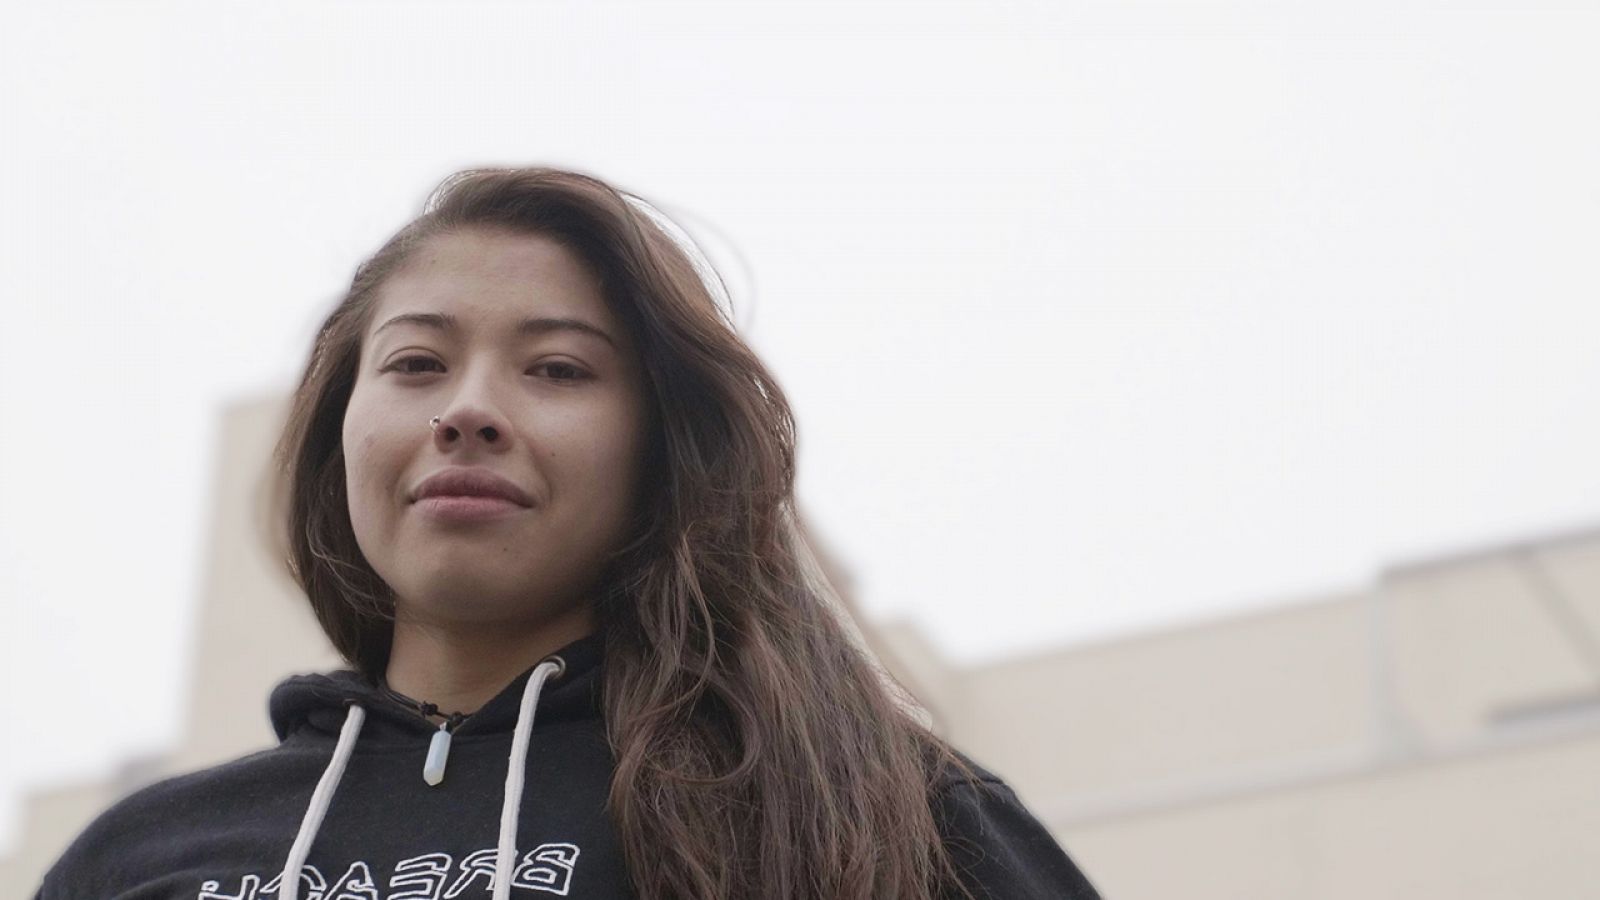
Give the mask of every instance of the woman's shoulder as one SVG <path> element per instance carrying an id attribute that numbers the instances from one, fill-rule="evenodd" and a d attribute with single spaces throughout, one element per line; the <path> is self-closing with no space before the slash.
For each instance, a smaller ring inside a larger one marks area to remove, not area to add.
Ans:
<path id="1" fill-rule="evenodd" d="M 1100 895 L 1053 835 L 1001 777 L 953 748 L 952 759 L 936 771 L 932 796 L 936 821 L 954 865 L 962 873 L 964 885 L 978 898 L 1057 898 L 1061 900 L 1099 900 Z"/>
<path id="2" fill-rule="evenodd" d="M 116 895 L 121 887 L 115 882 L 131 868 L 158 867 L 196 833 L 216 824 L 218 814 L 259 800 L 262 783 L 272 779 L 284 758 L 282 744 L 208 767 L 164 777 L 129 792 L 94 817 L 67 846 L 46 873 L 36 896 L 42 899 Z"/>

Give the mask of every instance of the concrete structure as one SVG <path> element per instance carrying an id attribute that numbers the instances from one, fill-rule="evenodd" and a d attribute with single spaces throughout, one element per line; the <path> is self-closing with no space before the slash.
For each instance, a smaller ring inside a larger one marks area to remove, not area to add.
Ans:
<path id="1" fill-rule="evenodd" d="M 1110 897 L 1131 898 L 1481 900 L 1600 897 L 1600 546 L 1600 533 L 1593 532 L 1390 570 L 1368 591 L 1301 602 L 1269 612 L 1019 660 L 962 674 L 943 671 L 901 634 L 902 658 L 922 658 L 921 689 L 956 742 L 1008 778 Z"/>
<path id="2" fill-rule="evenodd" d="M 938 729 L 1011 782 L 1109 898 L 1448 900 L 1600 897 L 1600 529 L 1391 568 L 1365 590 L 1293 601 L 1269 611 L 963 670 L 944 664 L 907 624 L 872 624 L 865 636 L 892 672 L 927 706 Z M 28 805 L 21 846 L 0 867 L 0 897 L 28 897 L 41 871 L 89 819 L 128 790 L 153 779 L 217 763 L 272 743 L 263 705 L 270 686 L 287 673 L 339 665 L 265 541 L 269 487 L 263 476 L 284 407 L 275 399 L 241 406 L 229 413 L 216 489 L 215 527 L 184 737 L 168 757 L 137 763 L 110 782 L 35 795 Z"/>

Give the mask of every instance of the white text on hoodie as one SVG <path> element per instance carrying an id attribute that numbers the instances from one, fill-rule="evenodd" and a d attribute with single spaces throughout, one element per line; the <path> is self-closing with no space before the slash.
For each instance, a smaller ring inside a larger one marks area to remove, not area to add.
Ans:
<path id="1" fill-rule="evenodd" d="M 307 864 L 301 872 L 301 897 L 305 900 L 450 900 L 463 896 L 483 896 L 492 892 L 496 849 L 488 848 L 471 853 L 456 863 L 450 853 L 427 853 L 396 862 L 385 893 L 380 893 L 366 861 L 353 861 L 339 877 L 330 881 L 314 866 Z M 512 892 L 537 892 L 567 896 L 580 849 L 573 843 L 546 843 L 527 852 L 519 862 L 512 879 Z M 205 880 L 195 900 L 257 900 L 278 895 L 281 872 L 263 884 L 260 874 L 247 874 L 241 879 L 238 890 L 223 894 L 220 880 Z"/>

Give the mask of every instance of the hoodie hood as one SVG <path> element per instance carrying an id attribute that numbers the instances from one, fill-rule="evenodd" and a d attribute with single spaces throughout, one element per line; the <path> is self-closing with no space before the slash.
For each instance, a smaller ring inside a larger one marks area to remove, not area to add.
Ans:
<path id="1" fill-rule="evenodd" d="M 304 864 L 359 740 L 379 747 L 429 735 L 430 747 L 425 772 L 442 777 L 454 735 L 512 732 L 511 749 L 507 763 L 492 884 L 493 900 L 509 900 L 517 860 L 516 841 L 529 748 L 536 714 L 542 724 L 552 719 L 598 717 L 601 637 L 596 633 L 565 645 L 513 680 L 492 699 L 450 731 L 434 725 L 421 714 L 387 697 L 378 687 L 351 669 L 324 674 L 290 677 L 275 688 L 269 700 L 269 714 L 281 744 L 307 736 L 314 742 L 334 733 L 338 735 L 325 771 L 315 788 L 279 879 L 278 900 L 299 900 Z"/>
<path id="2" fill-rule="evenodd" d="M 315 740 L 337 739 L 346 720 L 348 706 L 353 703 L 366 711 L 360 738 L 363 747 L 405 742 L 411 744 L 436 732 L 439 728 L 416 711 L 392 700 L 356 670 L 342 669 L 326 673 L 294 675 L 277 684 L 269 698 L 269 717 L 280 743 L 298 735 Z M 538 697 L 537 716 L 540 725 L 602 716 L 601 679 L 603 636 L 597 631 L 551 653 L 565 663 L 565 671 L 545 684 Z M 520 700 L 536 667 L 528 668 L 451 732 L 455 737 L 511 732 L 517 724 Z"/>

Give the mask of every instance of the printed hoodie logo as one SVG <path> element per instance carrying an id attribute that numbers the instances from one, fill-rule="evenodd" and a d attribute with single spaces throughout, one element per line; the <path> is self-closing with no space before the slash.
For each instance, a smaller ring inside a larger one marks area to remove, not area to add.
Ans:
<path id="1" fill-rule="evenodd" d="M 336 878 L 329 880 L 316 867 L 308 864 L 302 868 L 300 897 L 304 900 L 451 900 L 458 897 L 478 897 L 492 893 L 496 850 L 492 847 L 471 853 L 457 863 L 449 853 L 428 853 L 397 862 L 382 892 L 365 861 L 354 861 Z M 568 843 L 545 843 L 527 852 L 520 861 L 512 878 L 512 891 L 567 895 L 579 853 L 578 845 Z M 264 882 L 261 874 L 245 874 L 236 887 L 224 891 L 221 880 L 205 880 L 195 900 L 261 900 L 279 895 L 281 872 Z"/>

